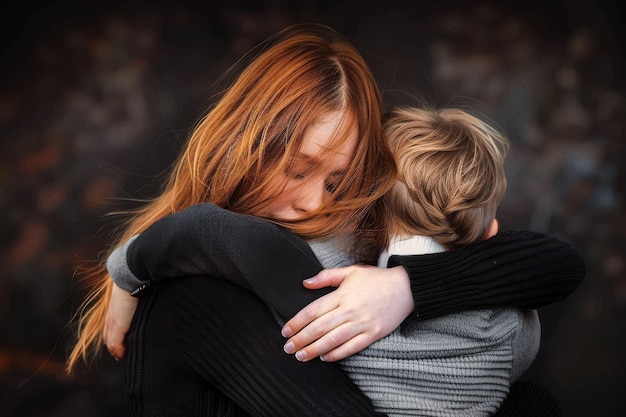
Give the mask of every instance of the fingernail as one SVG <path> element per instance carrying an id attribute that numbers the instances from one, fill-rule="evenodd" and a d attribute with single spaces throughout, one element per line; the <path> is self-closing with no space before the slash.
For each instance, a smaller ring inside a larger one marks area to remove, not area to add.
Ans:
<path id="1" fill-rule="evenodd" d="M 284 345 L 284 351 L 289 354 L 291 354 L 293 352 L 294 348 L 294 344 L 291 342 L 289 342 Z"/>
<path id="2" fill-rule="evenodd" d="M 314 277 L 304 280 L 305 283 L 310 284 L 314 284 L 319 280 L 315 277 Z"/>
<path id="3" fill-rule="evenodd" d="M 305 351 L 298 351 L 295 355 L 295 356 L 297 360 L 302 361 L 305 359 L 306 359 L 307 355 Z"/>
<path id="4" fill-rule="evenodd" d="M 320 360 L 326 362 L 328 358 L 326 355 L 321 355 L 320 358 Z"/>
<path id="5" fill-rule="evenodd" d="M 285 326 L 281 331 L 282 336 L 285 337 L 290 337 L 292 334 L 292 330 L 289 326 Z"/>

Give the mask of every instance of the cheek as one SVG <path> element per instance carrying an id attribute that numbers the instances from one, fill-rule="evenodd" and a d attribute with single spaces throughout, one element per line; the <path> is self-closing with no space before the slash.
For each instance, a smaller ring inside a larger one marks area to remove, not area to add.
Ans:
<path id="1" fill-rule="evenodd" d="M 276 199 L 266 206 L 264 210 L 267 214 L 274 215 L 278 214 L 282 211 L 287 207 L 287 203 L 284 201 L 280 199 Z"/>
<path id="2" fill-rule="evenodd" d="M 265 211 L 269 213 L 279 214 L 289 209 L 290 208 L 295 197 L 295 190 L 294 185 L 288 183 L 282 191 L 278 193 L 275 197 L 266 207 Z"/>

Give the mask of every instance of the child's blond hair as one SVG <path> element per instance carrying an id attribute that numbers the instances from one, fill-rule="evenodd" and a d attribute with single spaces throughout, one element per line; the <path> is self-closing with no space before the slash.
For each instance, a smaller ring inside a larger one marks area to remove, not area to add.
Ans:
<path id="1" fill-rule="evenodd" d="M 451 108 L 438 110 L 405 107 L 394 110 L 386 124 L 386 134 L 398 165 L 398 180 L 392 189 L 385 197 L 385 208 L 389 224 L 389 235 L 421 235 L 432 236 L 437 242 L 451 249 L 480 240 L 485 236 L 495 215 L 497 207 L 504 196 L 507 185 L 504 168 L 504 161 L 509 145 L 508 140 L 493 127 L 463 110 Z"/>

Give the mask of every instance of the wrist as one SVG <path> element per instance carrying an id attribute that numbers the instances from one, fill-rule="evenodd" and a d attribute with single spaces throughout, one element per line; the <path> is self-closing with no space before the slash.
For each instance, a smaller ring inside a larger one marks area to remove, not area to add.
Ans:
<path id="1" fill-rule="evenodd" d="M 399 265 L 388 269 L 394 282 L 394 286 L 397 290 L 397 292 L 399 299 L 398 301 L 403 307 L 406 318 L 413 313 L 415 309 L 415 302 L 413 296 L 411 285 L 408 273 L 402 265 Z"/>

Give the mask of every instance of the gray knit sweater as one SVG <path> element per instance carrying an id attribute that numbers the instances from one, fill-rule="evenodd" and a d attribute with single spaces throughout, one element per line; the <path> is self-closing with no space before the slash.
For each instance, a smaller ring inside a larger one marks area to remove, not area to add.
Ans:
<path id="1" fill-rule="evenodd" d="M 371 398 L 376 409 L 393 416 L 492 416 L 507 396 L 511 382 L 515 381 L 528 367 L 536 357 L 540 339 L 540 327 L 536 311 L 500 308 L 467 311 L 427 320 L 408 319 L 395 331 L 356 354 L 339 362 L 342 367 L 365 394 Z M 392 238 L 390 246 L 379 258 L 379 266 L 386 267 L 389 256 L 443 252 L 444 248 L 428 237 L 414 236 L 407 239 Z M 354 262 L 348 258 L 339 258 L 337 245 L 323 245 L 318 242 L 311 246 L 325 268 L 346 266 Z"/>

